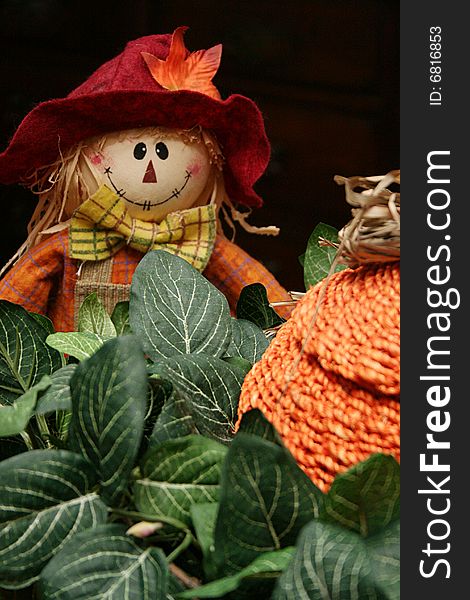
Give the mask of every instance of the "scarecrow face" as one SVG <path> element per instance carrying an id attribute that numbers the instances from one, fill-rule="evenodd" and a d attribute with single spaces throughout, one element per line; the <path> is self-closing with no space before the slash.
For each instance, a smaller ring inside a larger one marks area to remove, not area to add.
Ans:
<path id="1" fill-rule="evenodd" d="M 101 182 L 115 191 L 125 200 L 129 213 L 134 217 L 149 221 L 159 222 L 169 213 L 207 202 L 209 193 L 207 189 L 211 173 L 211 166 L 207 150 L 202 140 L 189 142 L 176 131 L 160 129 L 146 129 L 118 132 L 107 136 L 104 144 L 100 150 L 90 148 L 89 157 L 94 167 L 100 174 Z"/>

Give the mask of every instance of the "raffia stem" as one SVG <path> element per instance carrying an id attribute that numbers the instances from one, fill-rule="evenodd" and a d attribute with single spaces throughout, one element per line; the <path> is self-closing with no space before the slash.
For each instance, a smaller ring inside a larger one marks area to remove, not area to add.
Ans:
<path id="1" fill-rule="evenodd" d="M 305 296 L 305 292 L 289 291 L 288 293 L 292 299 L 289 301 L 283 301 L 273 302 L 268 305 L 274 309 L 278 307 L 284 307 L 295 306 L 300 299 Z M 276 336 L 278 331 L 282 326 L 282 324 L 269 328 L 264 329 L 263 331 L 267 338 L 270 339 Z"/>
<path id="2" fill-rule="evenodd" d="M 277 307 L 290 306 L 294 306 L 305 294 L 305 292 L 289 291 L 288 294 L 290 295 L 291 299 L 290 301 L 283 301 L 273 302 L 269 304 L 270 307 L 274 309 Z"/>

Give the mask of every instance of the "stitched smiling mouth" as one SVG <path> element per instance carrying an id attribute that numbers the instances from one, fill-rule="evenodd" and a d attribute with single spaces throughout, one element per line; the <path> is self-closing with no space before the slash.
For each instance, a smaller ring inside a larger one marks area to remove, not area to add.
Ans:
<path id="1" fill-rule="evenodd" d="M 140 202 L 134 201 L 128 198 L 125 194 L 125 190 L 117 188 L 113 181 L 111 177 L 112 172 L 109 167 L 105 169 L 105 173 L 108 179 L 114 190 L 120 197 L 124 199 L 128 202 L 134 205 L 141 207 L 144 211 L 148 211 L 153 207 L 166 203 L 175 198 L 178 198 L 183 190 L 184 190 L 189 181 L 192 176 L 191 172 L 187 170 L 184 172 L 186 173 L 184 183 L 179 189 L 177 188 L 174 189 L 170 196 L 163 200 L 157 202 L 153 202 L 148 201 Z"/>

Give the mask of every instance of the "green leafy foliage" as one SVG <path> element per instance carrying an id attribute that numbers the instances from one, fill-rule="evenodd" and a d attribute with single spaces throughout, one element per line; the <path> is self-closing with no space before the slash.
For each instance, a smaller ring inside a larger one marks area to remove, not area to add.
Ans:
<path id="1" fill-rule="evenodd" d="M 242 319 L 253 323 L 262 329 L 274 327 L 283 323 L 284 321 L 274 310 L 269 304 L 266 288 L 261 283 L 255 283 L 244 287 L 241 293 L 237 304 L 236 311 L 237 319 Z"/>
<path id="2" fill-rule="evenodd" d="M 52 321 L 47 317 L 43 315 L 33 312 L 29 312 L 29 316 L 30 315 L 50 334 L 54 333 L 55 331 Z"/>
<path id="3" fill-rule="evenodd" d="M 39 393 L 49 387 L 52 381 L 46 374 L 41 381 L 27 391 L 10 405 L 1 408 L 0 433 L 0 438 L 17 434 L 25 430 L 34 411 Z"/>
<path id="4" fill-rule="evenodd" d="M 52 348 L 79 360 L 84 360 L 91 357 L 94 353 L 102 347 L 105 341 L 119 335 L 130 333 L 128 322 L 128 302 L 122 302 L 117 304 L 110 318 L 96 292 L 87 296 L 79 310 L 77 332 L 53 333 L 47 338 L 47 342 Z"/>
<path id="5" fill-rule="evenodd" d="M 187 405 L 200 433 L 226 443 L 232 439 L 237 415 L 237 408 L 241 387 L 245 374 L 238 368 L 220 359 L 202 355 L 191 355 L 178 357 L 153 365 L 150 369 L 152 373 L 170 381 L 182 396 L 191 400 Z"/>
<path id="6" fill-rule="evenodd" d="M 138 460 L 147 452 L 157 420 L 159 419 L 163 409 L 173 392 L 173 387 L 171 383 L 166 381 L 160 381 L 153 378 L 148 378 L 148 398 L 147 409 L 144 421 L 144 429 L 142 441 L 139 449 Z M 179 436 L 170 436 L 174 438 Z"/>
<path id="7" fill-rule="evenodd" d="M 355 598 L 371 598 L 394 600 L 399 599 L 399 500 L 400 478 L 398 464 L 393 457 L 377 454 L 336 477 L 320 509 L 320 520 L 312 521 L 305 529 L 299 539 L 294 559 L 279 581 L 273 598 L 279 600 L 286 600 L 294 595 L 317 600 L 326 596 L 348 600 Z"/>
<path id="8" fill-rule="evenodd" d="M 338 523 L 366 537 L 380 531 L 399 516 L 400 482 L 400 474 L 399 465 L 393 457 L 380 454 L 375 454 L 368 459 L 356 465 L 344 473 L 337 476 L 330 489 L 325 499 L 320 516 L 324 520 Z"/>
<path id="9" fill-rule="evenodd" d="M 139 511 L 148 515 L 169 517 L 189 525 L 191 521 L 190 506 L 202 502 L 214 502 L 218 499 L 220 470 L 227 448 L 211 439 L 192 435 L 183 438 L 167 441 L 149 452 L 142 467 L 143 478 L 134 483 L 134 501 Z"/>
<path id="10" fill-rule="evenodd" d="M 237 368 L 241 371 L 246 375 L 250 371 L 253 366 L 254 365 L 247 360 L 239 356 L 232 357 L 224 357 L 224 361 L 233 366 Z"/>
<path id="11" fill-rule="evenodd" d="M 134 465 L 143 432 L 147 391 L 146 365 L 139 344 L 135 338 L 128 336 L 110 340 L 92 357 L 77 367 L 70 384 L 72 400 L 72 417 L 70 425 L 69 440 L 71 448 L 80 452 L 98 469 L 102 494 L 106 502 L 113 503 L 125 486 L 129 475 Z"/>
<path id="12" fill-rule="evenodd" d="M 391 600 L 398 600 L 400 597 L 400 520 L 397 518 L 379 532 L 374 535 L 367 538 L 364 542 L 371 565 L 371 570 L 374 574 L 374 579 L 377 589 L 381 592 L 382 596 Z"/>
<path id="13" fill-rule="evenodd" d="M 65 551 L 52 559 L 41 575 L 40 587 L 43 600 L 88 600 L 92 598 L 126 599 L 153 600 L 157 598 L 167 598 L 169 573 L 165 558 L 161 550 L 154 548 L 141 548 L 134 539 L 125 534 L 125 528 L 119 525 L 104 525 L 92 531 L 88 530 L 78 535 L 66 546 Z"/>
<path id="14" fill-rule="evenodd" d="M 190 511 L 192 523 L 205 560 L 209 560 L 211 563 L 211 557 L 213 550 L 214 539 L 216 522 L 219 505 L 213 502 L 202 503 L 192 504 L 190 507 Z M 207 571 L 207 564 L 204 569 Z"/>
<path id="15" fill-rule="evenodd" d="M 303 255 L 304 279 L 305 287 L 307 290 L 313 285 L 324 279 L 328 274 L 336 254 L 336 248 L 329 246 L 319 246 L 319 240 L 321 238 L 338 244 L 338 234 L 336 229 L 323 223 L 319 223 L 315 228 L 309 238 L 305 255 Z M 344 265 L 336 265 L 334 272 L 340 271 L 346 268 Z"/>
<path id="16" fill-rule="evenodd" d="M 79 310 L 78 321 L 78 331 L 97 334 L 104 339 L 115 337 L 117 333 L 113 322 L 107 313 L 97 294 L 92 292 L 84 301 Z"/>
<path id="17" fill-rule="evenodd" d="M 111 315 L 111 320 L 116 330 L 116 335 L 127 335 L 131 334 L 131 331 L 129 321 L 129 301 L 123 301 L 118 303 L 117 303 Z"/>
<path id="18" fill-rule="evenodd" d="M 95 470 L 83 457 L 67 451 L 37 450 L 15 456 L 0 463 L 0 496 L 2 500 L 0 508 L 0 586 L 11 588 L 26 587 L 36 580 L 42 568 L 62 547 L 69 538 L 80 531 L 94 527 L 106 519 L 106 508 L 93 489 L 97 480 Z"/>
<path id="19" fill-rule="evenodd" d="M 84 360 L 91 357 L 96 351 L 100 349 L 106 340 L 98 334 L 89 332 L 68 332 L 66 333 L 56 333 L 52 334 L 47 337 L 47 343 L 50 347 L 55 349 L 62 353 L 67 354 L 79 360 Z"/>
<path id="20" fill-rule="evenodd" d="M 249 321 L 241 319 L 232 319 L 232 339 L 226 353 L 230 357 L 239 357 L 253 364 L 259 360 L 269 344 L 268 340 L 260 328 Z"/>
<path id="21" fill-rule="evenodd" d="M 44 375 L 49 375 L 62 366 L 62 360 L 60 354 L 46 345 L 48 332 L 37 319 L 21 307 L 0 299 L 0 405 L 9 404 L 39 382 Z"/>
<path id="22" fill-rule="evenodd" d="M 244 414 L 239 426 L 239 432 L 242 432 L 253 435 L 282 446 L 282 442 L 280 436 L 274 428 L 264 416 L 262 412 L 258 409 L 253 409 Z"/>
<path id="23" fill-rule="evenodd" d="M 288 565 L 293 555 L 294 551 L 293 547 L 288 547 L 281 550 L 270 552 L 265 552 L 257 558 L 249 565 L 235 574 L 212 582 L 194 589 L 185 591 L 177 595 L 177 599 L 202 598 L 220 598 L 229 593 L 238 589 L 245 579 L 250 578 L 257 577 L 265 579 L 270 576 L 277 577 Z"/>
<path id="24" fill-rule="evenodd" d="M 223 356 L 230 342 L 231 330 L 230 310 L 226 298 L 199 273 L 184 260 L 163 251 L 154 251 L 146 255 L 141 261 L 136 269 L 131 287 L 130 322 L 132 330 L 142 342 L 145 351 L 153 361 L 185 354 L 197 354 L 202 353 L 212 356 Z"/>
<path id="25" fill-rule="evenodd" d="M 166 401 L 153 429 L 149 442 L 149 448 L 155 447 L 168 440 L 179 438 L 192 434 L 199 433 L 191 411 L 191 405 L 190 400 L 180 393 L 173 390 L 170 396 Z"/>
<path id="26" fill-rule="evenodd" d="M 299 538 L 293 560 L 279 579 L 272 600 L 289 600 L 293 598 L 305 598 L 311 600 L 322 600 L 326 598 L 337 598 L 343 600 L 363 598 L 381 600 L 399 600 L 399 527 L 397 522 L 378 537 L 365 539 L 351 531 L 332 524 L 327 524 L 320 521 L 312 521 L 305 528 Z"/>
<path id="27" fill-rule="evenodd" d="M 216 525 L 214 558 L 220 575 L 231 575 L 247 566 L 259 556 L 294 544 L 301 528 L 319 514 L 323 495 L 301 470 L 286 448 L 257 436 L 240 432 L 230 446 L 222 471 L 220 501 L 220 508 Z"/>
<path id="28" fill-rule="evenodd" d="M 44 600 L 104 598 L 221 598 L 228 599 L 355 598 L 397 599 L 399 591 L 399 467 L 391 456 L 375 455 L 338 476 L 326 495 L 318 490 L 298 466 L 277 433 L 259 410 L 251 410 L 238 424 L 238 400 L 245 373 L 261 356 L 268 344 L 261 329 L 281 322 L 269 307 L 263 286 L 249 286 L 239 304 L 239 320 L 230 317 L 224 298 L 204 277 L 179 259 L 163 252 L 149 253 L 140 264 L 130 303 L 119 303 L 109 318 L 95 294 L 87 298 L 80 312 L 80 332 L 54 334 L 48 319 L 0 301 L 0 431 L 10 437 L 0 439 L 0 473 L 0 588 L 31 588 Z M 82 362 L 66 366 L 62 352 Z M 130 321 L 137 337 L 129 336 Z"/>
<path id="29" fill-rule="evenodd" d="M 38 401 L 35 409 L 35 413 L 40 415 L 60 410 L 71 411 L 71 404 L 70 381 L 76 369 L 77 364 L 69 364 L 54 372 L 50 377 L 50 386 L 41 396 Z"/>

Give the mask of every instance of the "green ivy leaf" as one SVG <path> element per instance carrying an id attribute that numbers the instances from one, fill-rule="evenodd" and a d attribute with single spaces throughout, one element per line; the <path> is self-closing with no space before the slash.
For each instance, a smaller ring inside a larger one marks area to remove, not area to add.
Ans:
<path id="1" fill-rule="evenodd" d="M 267 552 L 259 556 L 249 565 L 234 575 L 217 580 L 193 589 L 184 591 L 177 595 L 177 599 L 202 598 L 200 599 L 213 598 L 219 599 L 229 593 L 238 589 L 241 584 L 248 578 L 253 579 L 260 578 L 264 580 L 269 577 L 276 578 L 287 567 L 293 556 L 295 549 L 291 547 L 288 547 L 283 549 L 271 552 Z"/>
<path id="2" fill-rule="evenodd" d="M 293 598 L 303 598 L 311 600 L 322 600 L 326 598 L 340 598 L 344 600 L 363 598 L 381 600 L 399 600 L 399 522 L 395 521 L 379 534 L 370 538 L 364 538 L 349 530 L 333 524 L 313 520 L 303 530 L 299 538 L 293 560 L 279 579 L 273 595 L 273 600 L 289 600 Z"/>
<path id="3" fill-rule="evenodd" d="M 82 453 L 99 471 L 102 494 L 106 502 L 114 503 L 127 483 L 127 479 L 133 467 L 142 437 L 148 392 L 145 360 L 137 340 L 131 336 L 115 338 L 106 342 L 102 348 L 92 357 L 78 366 L 70 382 L 72 401 L 72 416 L 69 433 L 69 443 L 72 448 Z"/>
<path id="4" fill-rule="evenodd" d="M 0 405 L 0 437 L 5 437 L 15 435 L 25 430 L 32 415 L 33 415 L 39 394 L 51 385 L 51 378 L 45 374 L 40 382 L 31 388 L 21 396 L 16 399 L 13 404 L 2 407 Z"/>
<path id="5" fill-rule="evenodd" d="M 381 454 L 374 454 L 366 460 L 357 464 L 344 473 L 337 475 L 325 499 L 320 516 L 322 520 L 338 523 L 366 537 L 380 531 L 392 521 L 398 518 L 400 507 L 400 468 L 397 462 L 392 456 Z"/>
<path id="6" fill-rule="evenodd" d="M 214 558 L 220 575 L 233 575 L 248 565 L 265 552 L 271 552 L 294 544 L 300 529 L 310 520 L 318 515 L 323 495 L 302 471 L 286 448 L 257 436 L 243 433 L 237 434 L 230 446 L 222 471 L 220 501 L 220 508 L 216 526 Z"/>
<path id="7" fill-rule="evenodd" d="M 151 366 L 150 371 L 171 382 L 181 395 L 189 400 L 187 406 L 201 434 L 218 440 L 227 444 L 232 438 L 237 418 L 237 409 L 241 386 L 245 376 L 244 372 L 220 359 L 202 355 L 190 355 L 174 358 Z"/>
<path id="8" fill-rule="evenodd" d="M 106 340 L 101 336 L 95 333 L 85 332 L 69 332 L 65 333 L 55 333 L 48 336 L 46 341 L 49 346 L 65 354 L 67 354 L 81 361 L 90 357 L 101 348 Z"/>
<path id="9" fill-rule="evenodd" d="M 131 334 L 131 330 L 129 322 L 129 301 L 123 301 L 116 304 L 113 311 L 111 315 L 111 320 L 114 325 L 116 330 L 116 334 L 119 336 L 127 335 Z"/>
<path id="10" fill-rule="evenodd" d="M 226 353 L 228 357 L 239 357 L 246 360 L 252 365 L 260 360 L 269 343 L 262 330 L 252 322 L 242 319 L 232 319 L 232 339 Z"/>
<path id="11" fill-rule="evenodd" d="M 263 329 L 274 327 L 283 323 L 284 321 L 269 305 L 266 288 L 261 283 L 255 283 L 244 287 L 241 292 L 236 309 L 236 313 L 237 319 L 243 319 L 251 322 Z"/>
<path id="12" fill-rule="evenodd" d="M 11 589 L 26 587 L 36 580 L 44 566 L 74 534 L 106 521 L 107 509 L 93 490 L 97 480 L 94 468 L 81 456 L 71 452 L 55 450 L 36 450 L 20 454 L 0 463 L 0 496 L 2 500 L 0 508 L 0 586 Z"/>
<path id="13" fill-rule="evenodd" d="M 224 355 L 230 341 L 231 331 L 230 311 L 226 298 L 202 275 L 185 261 L 164 251 L 152 251 L 145 255 L 136 269 L 131 287 L 130 322 L 132 330 L 142 342 L 144 350 L 153 361 L 185 354 L 205 354 L 217 357 Z"/>
<path id="14" fill-rule="evenodd" d="M 40 584 L 41 598 L 45 600 L 87 600 L 94 598 L 153 600 L 167 598 L 169 573 L 165 557 L 160 549 L 151 547 L 144 549 L 131 537 L 125 534 L 125 528 L 120 525 L 110 524 L 101 526 L 92 531 L 86 531 L 78 535 L 58 554 L 50 562 L 41 574 Z"/>
<path id="15" fill-rule="evenodd" d="M 227 451 L 226 447 L 212 440 L 197 435 L 193 435 L 178 439 L 168 441 L 148 453 L 142 467 L 143 478 L 134 483 L 134 501 L 139 511 L 149 515 L 169 517 L 189 525 L 191 521 L 190 506 L 202 502 L 217 502 L 221 464 Z"/>
<path id="16" fill-rule="evenodd" d="M 308 241 L 304 259 L 304 283 L 307 290 L 313 285 L 324 279 L 328 274 L 336 254 L 336 249 L 332 247 L 319 245 L 319 238 L 323 238 L 338 244 L 338 234 L 336 229 L 324 223 L 320 223 L 315 228 Z M 343 265 L 337 265 L 334 272 L 341 271 L 347 267 Z"/>
<path id="17" fill-rule="evenodd" d="M 95 291 L 86 297 L 79 309 L 78 318 L 78 331 L 85 333 L 94 333 L 105 339 L 111 338 L 117 335 L 116 329 L 104 306 Z"/>
<path id="18" fill-rule="evenodd" d="M 0 299 L 0 404 L 9 404 L 39 382 L 44 375 L 49 375 L 62 366 L 62 359 L 59 353 L 47 346 L 46 341 L 48 333 L 38 320 L 21 307 Z"/>
<path id="19" fill-rule="evenodd" d="M 44 394 L 42 394 L 38 401 L 34 412 L 39 415 L 61 410 L 70 411 L 72 406 L 71 402 L 70 381 L 74 373 L 77 366 L 76 364 L 69 364 L 54 372 L 50 377 L 50 386 Z"/>

